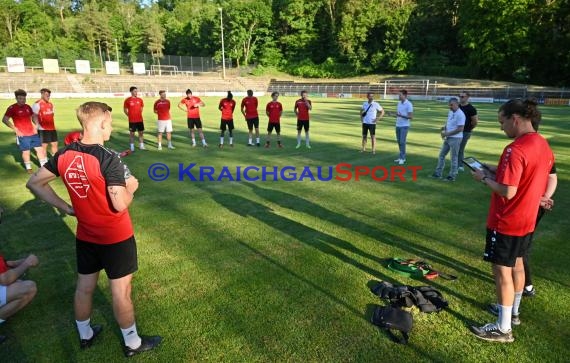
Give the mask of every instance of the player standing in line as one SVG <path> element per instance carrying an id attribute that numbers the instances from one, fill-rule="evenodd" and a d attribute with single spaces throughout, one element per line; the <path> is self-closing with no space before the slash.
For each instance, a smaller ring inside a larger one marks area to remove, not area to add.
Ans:
<path id="1" fill-rule="evenodd" d="M 136 241 L 133 232 L 133 228 L 128 209 L 139 186 L 138 180 L 132 176 L 117 154 L 105 148 L 102 143 L 109 140 L 112 130 L 112 110 L 108 105 L 98 102 L 86 102 L 77 109 L 77 116 L 83 128 L 83 137 L 81 142 L 73 143 L 59 151 L 48 163 L 31 177 L 26 185 L 36 196 L 69 215 L 75 215 L 77 219 L 76 248 L 78 278 L 74 301 L 75 318 L 80 341 L 80 349 L 89 348 L 102 330 L 102 325 L 92 325 L 91 320 L 93 297 L 98 282 L 100 271 L 104 269 L 109 280 L 114 316 L 121 330 L 124 341 L 124 354 L 128 357 L 154 348 L 162 341 L 160 336 L 139 336 L 136 326 L 134 308 L 131 298 L 132 280 L 133 274 L 138 268 Z M 60 176 L 66 187 L 72 204 L 70 205 L 57 195 L 48 183 Z"/>
<path id="2" fill-rule="evenodd" d="M 477 126 L 478 120 L 478 116 L 476 108 L 471 104 L 469 102 L 470 94 L 466 91 L 460 92 L 460 104 L 459 106 L 465 115 L 466 119 L 465 122 L 465 126 L 463 132 L 463 136 L 459 151 L 459 171 L 464 171 L 463 165 L 464 153 L 467 143 L 472 135 L 473 129 Z"/>
<path id="3" fill-rule="evenodd" d="M 296 149 L 300 148 L 301 144 L 301 130 L 304 129 L 305 131 L 305 138 L 306 146 L 309 150 L 311 148 L 310 144 L 309 131 L 309 111 L 312 110 L 312 104 L 308 97 L 307 91 L 304 90 L 300 92 L 301 98 L 295 102 L 294 111 L 297 116 L 297 142 Z"/>
<path id="4" fill-rule="evenodd" d="M 396 134 L 396 136 L 399 148 L 399 158 L 393 161 L 401 165 L 405 164 L 406 160 L 406 150 L 407 136 L 410 125 L 410 120 L 413 119 L 413 105 L 407 98 L 408 93 L 407 90 L 401 90 L 399 93 L 399 102 L 397 104 Z"/>
<path id="5" fill-rule="evenodd" d="M 181 100 L 177 107 L 183 111 L 187 112 L 187 126 L 189 130 L 191 137 L 192 143 L 192 147 L 196 147 L 194 128 L 197 129 L 202 142 L 203 148 L 208 146 L 205 139 L 202 129 L 202 123 L 200 117 L 200 107 L 204 107 L 205 103 L 198 97 L 193 96 L 191 90 L 187 88 L 186 93 L 186 97 Z"/>
<path id="6" fill-rule="evenodd" d="M 127 117 L 129 122 L 130 142 L 130 150 L 134 152 L 134 133 L 138 131 L 139 142 L 139 146 L 140 150 L 145 150 L 144 141 L 144 130 L 143 113 L 144 103 L 142 99 L 138 97 L 138 91 L 137 87 L 133 86 L 130 89 L 131 96 L 125 99 L 124 104 L 124 112 Z"/>
<path id="7" fill-rule="evenodd" d="M 9 106 L 6 111 L 2 121 L 5 124 L 15 132 L 20 150 L 22 151 L 22 157 L 26 170 L 29 174 L 33 173 L 30 158 L 30 151 L 33 147 L 42 167 L 47 161 L 47 157 L 42 147 L 41 140 L 37 132 L 37 118 L 30 106 L 26 104 L 26 100 L 27 92 L 21 89 L 17 89 L 14 93 L 17 102 Z M 12 118 L 13 123 L 10 122 L 10 118 Z"/>
<path id="8" fill-rule="evenodd" d="M 370 92 L 367 95 L 367 101 L 363 103 L 360 113 L 362 125 L 362 145 L 361 152 L 366 151 L 367 136 L 369 132 L 370 134 L 372 150 L 372 154 L 375 154 L 376 148 L 376 139 L 375 134 L 377 121 L 384 116 L 384 110 L 373 98 L 374 94 Z M 378 112 L 381 114 L 378 117 Z"/>
<path id="9" fill-rule="evenodd" d="M 226 127 L 229 131 L 229 143 L 230 147 L 233 147 L 233 131 L 234 127 L 233 114 L 237 103 L 233 100 L 233 94 L 228 90 L 226 98 L 220 100 L 218 108 L 221 112 L 221 116 L 220 129 L 221 131 L 219 148 L 223 148 Z"/>
<path id="10" fill-rule="evenodd" d="M 58 136 L 55 128 L 54 115 L 54 105 L 50 101 L 51 91 L 46 88 L 40 89 L 41 98 L 33 104 L 32 109 L 38 120 L 38 131 L 44 152 L 47 157 L 47 148 L 49 143 L 51 149 L 51 154 L 54 155 L 58 149 Z"/>
<path id="11" fill-rule="evenodd" d="M 266 113 L 269 119 L 267 129 L 268 133 L 265 148 L 270 148 L 271 137 L 272 131 L 275 130 L 277 137 L 277 144 L 279 148 L 283 148 L 280 138 L 280 120 L 282 113 L 283 109 L 282 104 L 278 102 L 279 92 L 274 92 L 271 94 L 272 100 L 266 106 Z"/>
<path id="12" fill-rule="evenodd" d="M 158 145 L 157 149 L 162 151 L 162 135 L 165 131 L 168 143 L 168 149 L 176 149 L 172 144 L 171 137 L 172 130 L 173 132 L 170 110 L 171 105 L 169 100 L 166 97 L 165 90 L 160 90 L 159 93 L 160 98 L 155 101 L 153 109 L 156 114 L 158 119 L 157 124 L 157 139 Z"/>
<path id="13" fill-rule="evenodd" d="M 244 98 L 241 103 L 241 111 L 244 116 L 246 120 L 249 132 L 249 138 L 247 146 L 253 146 L 252 140 L 253 136 L 253 129 L 255 128 L 256 145 L 259 147 L 260 145 L 259 124 L 258 105 L 258 99 L 253 96 L 253 90 L 247 90 L 247 97 Z"/>

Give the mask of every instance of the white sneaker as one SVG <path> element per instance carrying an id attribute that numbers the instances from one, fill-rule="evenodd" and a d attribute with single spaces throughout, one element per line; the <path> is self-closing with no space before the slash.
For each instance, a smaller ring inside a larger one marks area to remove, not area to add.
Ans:
<path id="1" fill-rule="evenodd" d="M 464 172 L 464 167 L 458 167 L 458 171 L 463 172 Z"/>
<path id="2" fill-rule="evenodd" d="M 168 149 L 174 149 L 176 148 L 172 145 L 168 145 Z"/>
<path id="3" fill-rule="evenodd" d="M 400 159 L 398 163 L 400 165 L 404 165 L 406 161 L 405 159 Z"/>
<path id="4" fill-rule="evenodd" d="M 139 149 L 142 150 L 146 150 L 145 146 L 143 145 L 145 144 L 140 144 Z"/>
<path id="5" fill-rule="evenodd" d="M 399 159 L 396 159 L 395 158 L 394 163 L 400 163 L 401 159 L 397 158 Z"/>
<path id="6" fill-rule="evenodd" d="M 158 151 L 162 150 L 162 146 L 160 144 L 157 148 L 157 150 L 160 150 Z"/>

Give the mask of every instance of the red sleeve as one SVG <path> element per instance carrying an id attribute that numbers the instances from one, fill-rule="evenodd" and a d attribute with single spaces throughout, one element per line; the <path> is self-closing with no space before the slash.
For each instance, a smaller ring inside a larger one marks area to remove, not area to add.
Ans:
<path id="1" fill-rule="evenodd" d="M 128 98 L 127 97 L 124 101 L 123 106 L 123 108 L 128 108 L 127 101 L 130 99 Z"/>
<path id="2" fill-rule="evenodd" d="M 10 106 L 6 109 L 5 116 L 10 118 L 13 117 L 12 112 L 13 108 L 14 107 Z"/>
<path id="3" fill-rule="evenodd" d="M 509 145 L 505 149 L 501 158 L 501 162 L 499 166 L 500 170 L 497 177 L 497 182 L 509 186 L 513 186 L 518 187 L 524 168 L 524 156 L 518 147 L 513 147 Z"/>

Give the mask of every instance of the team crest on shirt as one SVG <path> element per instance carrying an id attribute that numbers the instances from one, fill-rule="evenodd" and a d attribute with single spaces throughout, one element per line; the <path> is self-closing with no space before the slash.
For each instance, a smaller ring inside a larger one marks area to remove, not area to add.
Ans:
<path id="1" fill-rule="evenodd" d="M 90 187 L 89 181 L 86 174 L 83 157 L 82 155 L 77 155 L 72 161 L 68 167 L 65 172 L 65 181 L 68 186 L 75 192 L 78 197 L 83 199 L 87 197 L 87 193 L 91 186 Z"/>

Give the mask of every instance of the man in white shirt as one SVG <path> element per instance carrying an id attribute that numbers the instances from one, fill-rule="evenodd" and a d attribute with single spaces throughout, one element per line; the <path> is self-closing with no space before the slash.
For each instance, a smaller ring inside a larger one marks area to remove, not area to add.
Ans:
<path id="1" fill-rule="evenodd" d="M 360 113 L 362 124 L 362 147 L 361 152 L 364 152 L 366 147 L 368 133 L 370 133 L 372 149 L 372 154 L 375 154 L 376 146 L 376 140 L 375 135 L 376 123 L 378 119 L 384 117 L 384 109 L 376 102 L 373 99 L 374 94 L 369 92 L 367 95 L 367 101 L 363 103 Z M 378 112 L 380 112 L 380 116 L 378 116 Z"/>
<path id="2" fill-rule="evenodd" d="M 407 99 L 407 90 L 401 90 L 399 93 L 399 101 L 397 105 L 396 133 L 396 136 L 399 147 L 399 158 L 393 161 L 401 165 L 405 164 L 406 160 L 406 144 L 407 136 L 410 125 L 410 121 L 413 117 L 413 106 L 411 102 Z"/>
<path id="3" fill-rule="evenodd" d="M 457 98 L 453 97 L 449 99 L 449 110 L 446 126 L 441 129 L 441 136 L 443 139 L 443 144 L 439 156 L 437 167 L 432 177 L 437 178 L 441 178 L 445 163 L 446 156 L 451 150 L 451 167 L 449 175 L 443 181 L 455 181 L 458 172 L 459 152 L 460 147 L 463 136 L 463 131 L 466 118 L 464 113 L 459 107 L 459 102 Z"/>

